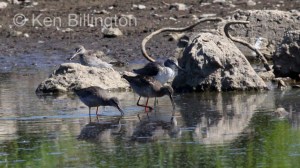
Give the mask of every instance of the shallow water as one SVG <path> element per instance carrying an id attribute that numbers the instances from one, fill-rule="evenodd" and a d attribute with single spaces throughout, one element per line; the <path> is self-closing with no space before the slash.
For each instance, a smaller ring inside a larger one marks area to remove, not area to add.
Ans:
<path id="1" fill-rule="evenodd" d="M 121 119 L 116 108 L 100 108 L 102 114 L 97 118 L 94 114 L 89 118 L 87 109 L 75 95 L 63 95 L 59 97 L 47 96 L 41 97 L 35 96 L 35 90 L 38 84 L 47 77 L 54 68 L 53 65 L 64 59 L 59 57 L 50 64 L 36 56 L 35 60 L 40 63 L 33 65 L 25 61 L 17 65 L 7 64 L 7 68 L 1 64 L 0 82 L 0 167 L 298 167 L 300 163 L 300 132 L 299 128 L 300 90 L 291 90 L 281 91 L 276 89 L 266 92 L 195 93 L 175 95 L 176 110 L 175 117 L 172 118 L 172 109 L 168 97 L 160 98 L 157 108 L 147 116 L 143 108 L 135 106 L 138 96 L 131 92 L 113 92 L 112 95 L 118 96 L 125 111 L 125 116 Z M 284 107 L 290 114 L 284 118 L 279 118 L 272 112 L 279 107 Z"/>

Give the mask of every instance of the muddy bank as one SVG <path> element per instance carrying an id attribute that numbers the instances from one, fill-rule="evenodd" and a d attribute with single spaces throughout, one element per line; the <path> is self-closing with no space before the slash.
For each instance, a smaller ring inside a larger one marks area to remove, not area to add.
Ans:
<path id="1" fill-rule="evenodd" d="M 117 2 L 105 0 L 100 2 L 90 0 L 86 1 L 81 0 L 79 1 L 65 1 L 61 2 L 55 1 L 40 1 L 34 4 L 15 5 L 10 4 L 5 8 L 0 10 L 0 23 L 1 27 L 0 40 L 0 47 L 1 55 L 5 56 L 9 56 L 40 53 L 42 50 L 42 55 L 52 56 L 59 55 L 68 57 L 73 50 L 75 44 L 83 44 L 89 49 L 99 49 L 103 51 L 108 55 L 119 60 L 127 62 L 141 57 L 140 48 L 140 43 L 143 37 L 153 31 L 165 26 L 180 27 L 190 25 L 195 17 L 212 16 L 224 16 L 231 15 L 232 12 L 238 9 L 244 10 L 247 9 L 277 9 L 286 11 L 299 8 L 300 4 L 299 1 L 287 1 L 267 0 L 254 3 L 241 2 L 236 0 L 230 1 L 198 1 L 194 0 L 187 2 L 181 0 L 175 1 L 166 0 L 167 5 L 159 1 L 152 2 L 152 1 L 145 2 L 126 0 L 121 2 Z M 41 18 L 48 17 L 61 17 L 64 24 L 69 14 L 91 14 L 104 18 L 125 15 L 133 15 L 136 19 L 137 25 L 121 27 L 123 36 L 115 38 L 105 38 L 101 31 L 102 27 L 83 26 L 73 27 L 69 31 L 67 26 L 52 26 L 48 27 L 27 25 L 20 27 L 13 25 L 13 17 L 18 13 L 24 14 L 27 17 L 42 14 Z M 167 40 L 169 39 L 163 34 L 154 38 L 148 45 L 149 52 L 158 58 L 164 58 L 173 55 L 176 47 L 176 42 Z M 183 3 L 188 7 L 184 10 L 168 5 L 176 2 Z M 144 5 L 146 8 L 139 9 L 133 5 Z M 195 31 L 206 27 L 201 25 L 193 30 Z M 61 58 L 61 62 L 66 61 Z"/>

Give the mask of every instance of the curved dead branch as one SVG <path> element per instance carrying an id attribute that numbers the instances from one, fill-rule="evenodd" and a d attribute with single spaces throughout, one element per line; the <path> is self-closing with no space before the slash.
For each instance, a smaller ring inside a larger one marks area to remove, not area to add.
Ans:
<path id="1" fill-rule="evenodd" d="M 183 32 L 191 29 L 198 25 L 198 24 L 209 21 L 221 21 L 224 19 L 216 17 L 214 18 L 205 18 L 201 19 L 192 25 L 186 27 L 180 28 L 173 28 L 167 27 L 169 28 L 164 28 L 157 30 L 153 32 L 149 35 L 144 38 L 141 45 L 142 53 L 145 58 L 149 61 L 151 62 L 155 62 L 155 59 L 154 59 L 148 55 L 148 54 L 145 47 L 147 42 L 155 35 L 159 34 L 160 33 L 169 31 L 170 32 Z"/>
<path id="2" fill-rule="evenodd" d="M 235 24 L 242 24 L 244 25 L 249 24 L 249 21 L 226 21 L 228 22 L 224 25 L 224 29 L 223 29 L 226 36 L 233 41 L 241 44 L 249 48 L 255 52 L 256 52 L 256 53 L 261 61 L 263 62 L 264 66 L 267 71 L 270 71 L 271 69 L 266 59 L 262 53 L 256 48 L 249 43 L 241 39 L 236 38 L 230 35 L 229 33 L 229 29 L 230 25 Z"/>

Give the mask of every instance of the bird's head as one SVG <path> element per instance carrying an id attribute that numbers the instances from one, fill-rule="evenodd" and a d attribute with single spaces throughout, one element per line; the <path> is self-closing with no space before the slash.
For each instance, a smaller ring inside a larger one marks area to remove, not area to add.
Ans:
<path id="1" fill-rule="evenodd" d="M 75 52 L 74 55 L 67 59 L 70 60 L 71 60 L 75 58 L 76 56 L 85 54 L 86 50 L 84 47 L 85 46 L 79 45 L 75 48 Z"/>
<path id="2" fill-rule="evenodd" d="M 178 68 L 179 69 L 185 71 L 185 70 L 178 65 L 178 60 L 176 58 L 172 57 L 168 58 L 164 63 L 164 66 L 169 67 L 172 69 Z"/>
<path id="3" fill-rule="evenodd" d="M 168 95 L 170 98 L 173 108 L 174 111 L 175 109 L 175 104 L 172 96 L 173 96 L 174 91 L 172 87 L 168 85 L 167 86 L 163 86 L 160 91 L 162 91 L 160 92 L 164 95 Z"/>
<path id="4" fill-rule="evenodd" d="M 118 99 L 119 98 L 113 97 L 109 99 L 109 105 L 115 107 L 120 111 L 122 115 L 124 115 L 124 111 L 120 108 L 120 103 Z"/>

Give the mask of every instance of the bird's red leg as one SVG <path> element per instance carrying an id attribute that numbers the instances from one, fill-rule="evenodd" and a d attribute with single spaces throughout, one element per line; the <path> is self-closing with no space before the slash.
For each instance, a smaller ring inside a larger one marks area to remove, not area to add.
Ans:
<path id="1" fill-rule="evenodd" d="M 96 108 L 96 116 L 98 116 L 98 105 Z"/>
<path id="2" fill-rule="evenodd" d="M 145 112 L 147 112 L 147 111 L 148 105 L 147 107 L 149 98 L 147 98 L 145 108 Z"/>
<path id="3" fill-rule="evenodd" d="M 141 96 L 140 96 L 137 102 L 137 106 L 145 107 L 145 112 L 147 107 L 148 108 L 149 108 L 151 112 L 152 108 L 153 107 L 147 106 L 147 105 L 149 97 L 148 99 L 147 97 L 147 101 L 146 105 L 139 104 L 139 103 Z"/>

